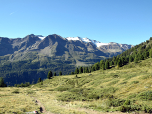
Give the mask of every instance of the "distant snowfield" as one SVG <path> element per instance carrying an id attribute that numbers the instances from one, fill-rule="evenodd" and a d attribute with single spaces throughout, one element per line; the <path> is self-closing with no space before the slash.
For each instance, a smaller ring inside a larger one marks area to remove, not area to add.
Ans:
<path id="1" fill-rule="evenodd" d="M 70 40 L 74 40 L 74 41 L 78 40 L 86 43 L 91 42 L 97 46 L 98 47 L 102 46 L 103 45 L 109 45 L 109 43 L 102 43 L 98 41 L 94 40 L 91 40 L 88 38 L 74 37 L 68 37 L 65 39 Z"/>
<path id="2" fill-rule="evenodd" d="M 123 46 L 127 47 L 127 45 L 125 44 L 120 44 L 113 42 L 108 43 L 104 43 L 94 40 L 92 40 L 86 37 L 87 38 L 75 37 L 68 37 L 64 39 L 67 39 L 69 42 L 70 40 L 77 41 L 86 42 L 84 43 L 92 42 L 95 46 L 99 47 L 112 44 L 117 44 L 121 46 L 119 47 L 125 47 Z M 46 36 L 38 35 L 37 35 L 42 41 L 45 37 L 46 39 Z"/>
<path id="3" fill-rule="evenodd" d="M 38 37 L 42 40 L 47 36 L 37 35 L 37 37 Z"/>
<path id="4" fill-rule="evenodd" d="M 43 40 L 45 37 L 38 37 Z"/>

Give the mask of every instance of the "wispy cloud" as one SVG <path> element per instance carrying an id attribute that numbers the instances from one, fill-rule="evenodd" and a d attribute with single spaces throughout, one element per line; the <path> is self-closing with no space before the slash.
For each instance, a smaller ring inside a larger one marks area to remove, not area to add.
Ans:
<path id="1" fill-rule="evenodd" d="M 9 14 L 11 15 L 15 13 L 16 12 L 12 12 L 12 13 Z"/>

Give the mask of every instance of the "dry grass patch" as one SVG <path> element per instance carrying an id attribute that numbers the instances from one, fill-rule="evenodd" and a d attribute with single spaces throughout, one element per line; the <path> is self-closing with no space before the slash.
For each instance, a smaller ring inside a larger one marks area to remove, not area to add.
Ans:
<path id="1" fill-rule="evenodd" d="M 35 103 L 31 97 L 26 95 L 24 89 L 16 88 L 1 88 L 2 91 L 0 91 L 0 107 L 1 113 L 11 113 L 15 112 L 21 114 L 24 112 L 34 111 L 35 110 L 39 110 L 39 106 L 35 105 Z M 14 94 L 14 90 L 15 91 L 17 90 L 17 94 L 16 91 Z"/>

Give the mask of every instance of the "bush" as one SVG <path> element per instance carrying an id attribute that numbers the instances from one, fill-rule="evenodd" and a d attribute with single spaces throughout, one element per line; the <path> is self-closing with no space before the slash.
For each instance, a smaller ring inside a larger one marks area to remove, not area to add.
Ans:
<path id="1" fill-rule="evenodd" d="M 100 98 L 99 95 L 93 93 L 92 95 L 92 93 L 88 95 L 87 98 L 90 99 L 95 99 L 96 100 Z"/>
<path id="2" fill-rule="evenodd" d="M 130 105 L 130 100 L 126 100 L 124 103 L 124 105 Z"/>
<path id="3" fill-rule="evenodd" d="M 108 88 L 103 88 L 101 91 L 102 93 L 111 94 L 116 92 L 117 88 L 111 87 L 106 87 Z"/>
<path id="4" fill-rule="evenodd" d="M 138 98 L 142 100 L 152 100 L 152 91 L 146 91 L 144 92 L 143 92 L 137 95 Z"/>
<path id="5" fill-rule="evenodd" d="M 127 82 L 128 81 L 124 81 L 119 84 L 126 84 Z"/>
<path id="6" fill-rule="evenodd" d="M 69 92 L 66 92 L 62 93 L 62 94 L 58 96 L 58 100 L 70 102 L 68 101 L 80 101 L 78 100 L 83 101 L 85 101 L 86 98 L 78 94 L 74 94 Z"/>
<path id="7" fill-rule="evenodd" d="M 66 91 L 70 89 L 69 87 L 63 87 L 61 86 L 55 89 L 55 90 L 60 91 L 63 92 L 61 91 Z"/>
<path id="8" fill-rule="evenodd" d="M 132 81 L 131 84 L 135 84 L 139 83 L 139 81 Z"/>
<path id="9" fill-rule="evenodd" d="M 73 92 L 77 92 L 75 93 L 83 92 L 85 90 L 82 88 L 73 88 L 68 91 Z"/>
<path id="10" fill-rule="evenodd" d="M 141 105 L 134 104 L 129 106 L 131 106 L 130 112 L 131 111 L 138 111 L 142 110 L 142 109 Z"/>
<path id="11" fill-rule="evenodd" d="M 12 93 L 19 94 L 20 93 L 18 89 L 17 89 L 12 92 Z"/>
<path id="12" fill-rule="evenodd" d="M 25 92 L 27 92 L 27 94 L 35 94 L 35 91 L 29 90 Z"/>
<path id="13" fill-rule="evenodd" d="M 93 107 L 96 108 L 98 106 L 94 104 L 90 104 L 92 105 L 89 105 L 89 107 Z"/>
<path id="14" fill-rule="evenodd" d="M 123 105 L 125 101 L 126 100 L 120 99 L 113 99 L 115 100 L 110 100 L 110 102 L 109 106 L 117 107 Z"/>
<path id="15" fill-rule="evenodd" d="M 143 109 L 146 113 L 152 113 L 152 107 L 144 106 Z"/>
<path id="16" fill-rule="evenodd" d="M 136 96 L 136 94 L 132 94 L 128 96 L 128 99 L 135 98 Z"/>
<path id="17" fill-rule="evenodd" d="M 113 78 L 118 78 L 120 76 L 116 75 L 113 75 Z"/>
<path id="18" fill-rule="evenodd" d="M 119 82 L 119 80 L 117 80 L 110 82 L 108 85 L 110 86 L 115 84 Z"/>
<path id="19" fill-rule="evenodd" d="M 129 105 L 124 105 L 120 106 L 118 110 L 122 112 L 129 112 L 131 108 L 131 106 Z"/>

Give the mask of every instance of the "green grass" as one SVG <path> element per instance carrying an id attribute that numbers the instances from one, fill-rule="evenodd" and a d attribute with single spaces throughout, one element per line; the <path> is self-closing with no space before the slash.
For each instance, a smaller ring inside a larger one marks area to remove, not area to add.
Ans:
<path id="1" fill-rule="evenodd" d="M 21 113 L 34 110 L 39 110 L 39 106 L 33 102 L 33 97 L 39 99 L 46 109 L 47 111 L 55 113 L 68 114 L 72 113 L 81 114 L 88 112 L 89 113 L 96 113 L 101 112 L 99 113 L 110 111 L 119 111 L 126 112 L 139 111 L 152 112 L 152 59 L 150 58 L 140 62 L 136 64 L 131 63 L 118 69 L 113 67 L 113 68 L 104 71 L 104 73 L 100 70 L 90 73 L 93 75 L 89 75 L 89 73 L 84 73 L 76 75 L 80 78 L 76 78 L 75 75 L 56 76 L 49 80 L 47 79 L 43 81 L 43 84 L 39 83 L 32 86 L 28 88 L 18 88 L 12 87 L 4 88 L 0 88 L 0 109 L 2 109 L 2 112 L 12 113 L 13 112 Z"/>

